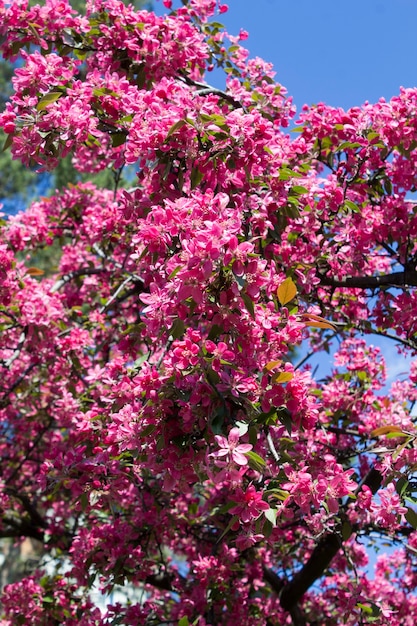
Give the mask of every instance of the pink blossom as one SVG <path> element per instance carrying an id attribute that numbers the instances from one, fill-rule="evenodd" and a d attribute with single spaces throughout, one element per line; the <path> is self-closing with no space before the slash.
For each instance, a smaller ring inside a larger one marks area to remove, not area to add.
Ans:
<path id="1" fill-rule="evenodd" d="M 0 118 L 12 155 L 27 166 L 52 169 L 68 154 L 77 170 L 87 175 L 106 169 L 116 174 L 110 189 L 98 189 L 92 182 L 71 184 L 2 222 L 0 232 L 0 369 L 1 534 L 17 541 L 35 537 L 57 567 L 28 576 L 3 589 L 1 623 L 89 625 L 162 623 L 241 624 L 289 623 L 277 590 L 303 575 L 315 550 L 327 552 L 329 533 L 338 535 L 341 547 L 327 568 L 317 566 L 318 580 L 298 603 L 308 622 L 356 624 L 374 619 L 396 626 L 414 626 L 417 617 L 416 522 L 411 500 L 417 457 L 413 405 L 417 398 L 417 363 L 413 363 L 389 389 L 382 351 L 368 342 L 371 332 L 397 338 L 403 355 L 414 355 L 417 332 L 416 244 L 417 89 L 401 89 L 398 96 L 345 111 L 322 103 L 301 109 L 298 133 L 286 133 L 295 109 L 283 86 L 275 82 L 273 66 L 242 48 L 246 30 L 233 37 L 209 18 L 227 9 L 219 0 L 188 0 L 164 16 L 115 0 L 86 0 L 86 15 L 78 15 L 67 0 L 46 0 L 42 4 L 0 0 L 0 49 L 14 63 L 13 93 Z M 378 559 L 374 574 L 367 575 L 367 537 L 372 530 L 401 548 Z M 88 601 L 93 581 L 104 595 L 126 584 L 127 598 L 100 611 Z M 205 83 L 209 70 L 226 69 L 224 92 Z M 317 377 L 309 355 L 330 365 Z M 400 427 L 407 436 L 390 438 L 383 427 Z M 294 283 L 288 294 L 276 291 L 288 276 Z M 42 275 L 34 259 L 47 259 L 55 251 Z M 119 174 L 133 164 L 126 190 Z M 300 347 L 307 359 L 295 365 Z M 339 329 L 334 359 L 331 341 Z M 130 589 L 141 592 L 136 605 Z M 277 567 L 283 584 L 272 576 Z"/>
<path id="2" fill-rule="evenodd" d="M 254 447 L 250 444 L 239 444 L 239 429 L 236 427 L 231 429 L 227 439 L 225 437 L 218 435 L 215 436 L 216 441 L 221 449 L 209 455 L 217 459 L 221 459 L 224 457 L 229 457 L 229 462 L 233 461 L 238 465 L 247 465 L 249 459 L 244 455 Z"/>
<path id="3" fill-rule="evenodd" d="M 247 549 L 253 546 L 264 539 L 264 535 L 260 533 L 255 534 L 249 531 L 250 532 L 243 532 L 239 533 L 239 535 L 236 539 L 236 545 L 238 549 L 242 551 Z"/>
<path id="4" fill-rule="evenodd" d="M 245 492 L 240 489 L 237 494 L 235 494 L 234 499 L 238 502 L 237 506 L 231 508 L 229 512 L 230 514 L 238 516 L 242 522 L 247 523 L 258 518 L 262 513 L 270 508 L 267 502 L 262 499 L 262 492 L 257 492 L 253 485 L 249 485 Z"/>

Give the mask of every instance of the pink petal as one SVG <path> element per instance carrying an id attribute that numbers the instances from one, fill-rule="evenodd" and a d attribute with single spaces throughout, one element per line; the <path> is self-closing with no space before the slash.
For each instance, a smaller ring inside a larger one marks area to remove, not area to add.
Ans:
<path id="1" fill-rule="evenodd" d="M 248 464 L 248 460 L 247 457 L 246 457 L 238 451 L 237 450 L 233 450 L 232 455 L 232 459 L 239 465 L 246 465 Z"/>
<path id="2" fill-rule="evenodd" d="M 223 448 L 219 450 L 210 454 L 210 456 L 217 458 L 218 457 L 226 456 L 229 452 L 229 450 Z"/>
<path id="3" fill-rule="evenodd" d="M 226 438 L 224 437 L 219 435 L 215 435 L 215 439 L 219 447 L 228 449 L 229 448 L 229 444 Z"/>
<path id="4" fill-rule="evenodd" d="M 228 443 L 229 447 L 234 446 L 238 443 L 239 439 L 239 430 L 237 427 L 233 427 L 229 433 L 228 438 Z"/>

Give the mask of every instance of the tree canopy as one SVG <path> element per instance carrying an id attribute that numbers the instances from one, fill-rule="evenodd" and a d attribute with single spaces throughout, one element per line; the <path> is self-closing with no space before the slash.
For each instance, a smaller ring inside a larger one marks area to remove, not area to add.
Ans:
<path id="1" fill-rule="evenodd" d="M 75 183 L 81 181 L 93 180 L 95 184 L 101 187 L 111 186 L 113 178 L 112 171 L 105 170 L 95 174 L 81 173 L 74 168 L 70 155 L 60 161 L 55 169 L 37 176 L 34 168 L 29 168 L 18 160 L 13 159 L 10 151 L 1 150 L 0 155 L 0 170 L 5 173 L 0 179 L 0 199 L 7 214 L 15 213 L 38 194 L 49 195 L 69 183 Z M 12 79 L 15 67 L 13 63 L 1 57 L 0 62 L 0 111 L 4 111 L 5 105 L 13 91 Z M 85 0 L 71 0 L 70 6 L 79 12 L 85 13 Z M 136 0 L 132 3 L 136 9 L 149 7 L 149 3 L 140 0 Z M 0 128 L 0 150 L 5 143 L 7 135 Z M 36 0 L 29 0 L 28 6 L 32 7 L 37 4 Z"/>
<path id="2" fill-rule="evenodd" d="M 0 497 L 0 537 L 37 540 L 43 551 L 37 569 L 4 589 L 2 597 L 3 625 L 203 625 L 414 624 L 417 616 L 417 514 L 415 509 L 417 342 L 417 201 L 417 89 L 403 89 L 397 97 L 345 111 L 322 104 L 303 108 L 290 131 L 296 111 L 267 61 L 251 59 L 242 44 L 248 34 L 228 35 L 218 20 L 227 7 L 212 0 L 189 0 L 161 17 L 114 0 L 90 0 L 81 16 L 64 0 L 48 0 L 41 6 L 21 2 L 0 3 L 1 50 L 5 58 L 15 61 L 13 92 L 0 119 L 10 150 L 25 166 L 51 172 L 69 155 L 78 172 L 113 171 L 111 187 L 99 188 L 90 181 L 71 184 L 2 224 L 0 246 Z M 385 359 L 374 339 L 387 337 L 409 361 L 409 371 L 387 388 Z M 37 268 L 35 255 L 52 247 L 59 250 L 58 267 Z M 328 364 L 326 376 L 318 380 L 309 362 L 317 354 Z M 215 68 L 225 70 L 225 89 L 210 85 L 210 72 Z M 130 165 L 137 170 L 132 186 L 121 185 L 123 170 Z M 369 557 L 383 542 L 392 548 L 370 567 Z M 100 605 L 92 596 L 103 593 Z"/>

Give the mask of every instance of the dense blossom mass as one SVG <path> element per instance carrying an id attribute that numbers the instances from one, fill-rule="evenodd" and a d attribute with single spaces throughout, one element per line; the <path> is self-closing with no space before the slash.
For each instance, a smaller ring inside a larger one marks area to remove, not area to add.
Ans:
<path id="1" fill-rule="evenodd" d="M 2 624 L 87 626 L 230 625 L 250 626 L 368 624 L 414 625 L 417 617 L 417 514 L 413 497 L 417 459 L 414 404 L 417 399 L 417 203 L 417 89 L 403 89 L 397 97 L 345 111 L 322 104 L 303 108 L 295 121 L 295 108 L 267 62 L 250 58 L 242 43 L 248 34 L 228 35 L 218 21 L 227 7 L 212 0 L 189 0 L 177 9 L 166 0 L 167 16 L 131 8 L 116 0 L 88 0 L 82 17 L 64 0 L 48 0 L 40 7 L 18 0 L 0 4 L 0 34 L 3 57 L 16 62 L 12 97 L 0 117 L 9 150 L 28 167 L 51 170 L 69 153 L 79 171 L 92 173 L 109 167 L 114 173 L 114 188 L 101 190 L 90 183 L 71 184 L 2 223 L 0 246 L 0 536 L 18 541 L 29 537 L 40 547 L 38 568 L 2 591 Z M 381 334 L 409 358 L 409 370 L 388 388 L 385 361 L 375 339 Z M 209 85 L 213 68 L 225 69 L 225 89 Z M 327 373 L 319 381 L 309 362 L 320 354 Z M 136 175 L 129 185 L 121 185 L 123 168 L 134 165 Z M 393 550 L 379 556 L 374 549 L 389 541 Z M 44 272 L 36 264 L 40 254 L 51 261 Z"/>

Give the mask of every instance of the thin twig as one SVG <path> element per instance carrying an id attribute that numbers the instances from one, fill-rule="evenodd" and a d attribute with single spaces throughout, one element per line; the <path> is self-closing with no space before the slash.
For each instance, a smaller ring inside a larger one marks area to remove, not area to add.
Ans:
<path id="1" fill-rule="evenodd" d="M 83 276 L 93 275 L 97 275 L 107 271 L 103 268 L 80 268 L 80 269 L 70 272 L 64 275 L 58 280 L 54 284 L 51 289 L 51 293 L 54 293 L 58 291 L 69 282 L 75 278 Z"/>
<path id="2" fill-rule="evenodd" d="M 4 361 L 4 366 L 8 369 L 10 368 L 13 363 L 19 356 L 23 347 L 24 343 L 26 339 L 26 330 L 27 329 L 23 330 L 19 338 L 18 344 L 12 355 L 8 359 Z"/>
<path id="3" fill-rule="evenodd" d="M 104 312 L 112 303 L 116 299 L 118 295 L 133 279 L 131 276 L 128 276 L 119 286 L 106 303 L 99 310 L 100 314 L 104 313 Z"/>

